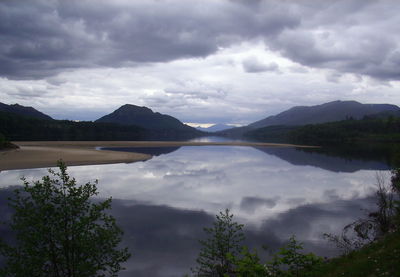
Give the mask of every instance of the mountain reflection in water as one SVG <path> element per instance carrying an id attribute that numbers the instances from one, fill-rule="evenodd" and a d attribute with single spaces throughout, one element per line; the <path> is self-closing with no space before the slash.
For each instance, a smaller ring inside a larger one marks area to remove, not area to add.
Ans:
<path id="1" fill-rule="evenodd" d="M 257 246 L 259 254 L 265 258 L 269 254 L 260 248 L 263 244 L 273 251 L 280 247 L 292 234 L 305 243 L 306 250 L 311 250 L 320 255 L 329 256 L 336 254 L 335 250 L 322 239 L 322 232 L 339 233 L 343 226 L 364 215 L 364 210 L 373 207 L 374 201 L 372 196 L 375 170 L 359 170 L 352 173 L 326 170 L 320 167 L 287 162 L 276 153 L 284 148 L 271 148 L 273 153 L 262 152 L 250 147 L 209 146 L 207 147 L 182 147 L 166 155 L 157 156 L 148 161 L 129 164 L 122 164 L 69 167 L 69 173 L 81 183 L 98 178 L 99 184 L 100 198 L 113 197 L 113 207 L 111 211 L 124 231 L 124 244 L 130 247 L 132 256 L 126 265 L 127 269 L 119 276 L 181 276 L 185 273 L 190 273 L 190 267 L 194 265 L 199 248 L 198 240 L 204 236 L 203 227 L 211 225 L 215 214 L 228 207 L 240 223 L 244 223 L 247 239 L 246 243 L 252 248 Z M 5 171 L 0 173 L 0 184 L 3 188 L 0 192 L 2 219 L 10 213 L 4 201 L 12 189 L 7 186 L 20 184 L 19 179 L 24 174 L 28 180 L 35 180 L 47 173 L 45 169 Z M 10 237 L 6 229 L 0 229 L 1 237 Z M 304 152 L 304 157 L 310 154 Z"/>
<path id="2" fill-rule="evenodd" d="M 324 150 L 318 149 L 289 148 L 255 147 L 258 150 L 270 155 L 274 155 L 294 165 L 305 166 L 312 166 L 335 172 L 355 172 L 361 170 L 389 170 L 390 166 L 383 160 L 377 159 L 372 156 L 368 158 L 353 157 L 337 155 L 336 156 L 329 152 L 324 152 Z"/>

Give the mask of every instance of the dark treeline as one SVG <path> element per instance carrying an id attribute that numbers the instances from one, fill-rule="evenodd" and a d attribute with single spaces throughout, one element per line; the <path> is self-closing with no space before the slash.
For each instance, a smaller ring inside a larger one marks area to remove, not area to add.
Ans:
<path id="1" fill-rule="evenodd" d="M 300 127 L 294 126 L 290 126 L 279 125 L 275 126 L 269 126 L 252 130 L 245 133 L 244 136 L 247 138 L 254 139 L 259 141 L 278 142 L 284 142 L 288 143 L 290 142 L 289 135 L 291 131 L 295 130 Z"/>
<path id="2" fill-rule="evenodd" d="M 307 125 L 289 132 L 289 139 L 294 142 L 300 142 L 310 144 L 327 144 L 340 142 L 344 143 L 365 142 L 396 142 L 400 141 L 400 118 L 391 117 L 383 118 L 365 117 L 364 119 L 358 120 L 354 120 L 350 119 L 342 121 L 312 125 Z"/>
<path id="3" fill-rule="evenodd" d="M 132 125 L 121 125 L 112 123 L 82 122 L 77 122 L 65 120 L 47 120 L 15 115 L 15 114 L 0 112 L 0 133 L 3 133 L 5 137 L 12 141 L 37 140 L 52 141 L 50 140 L 60 141 L 73 140 L 71 141 L 108 140 L 153 140 L 162 139 L 167 140 L 192 138 L 198 135 L 197 133 L 180 130 L 171 129 L 165 130 L 150 130 Z"/>
<path id="4" fill-rule="evenodd" d="M 271 126 L 254 130 L 246 133 L 246 136 L 259 140 L 280 141 L 300 144 L 317 145 L 327 145 L 341 143 L 347 144 L 365 142 L 400 142 L 400 118 L 390 116 L 385 118 L 377 117 L 365 117 L 360 120 L 349 119 L 341 121 L 327 123 L 307 125 L 298 127 L 290 126 Z"/>

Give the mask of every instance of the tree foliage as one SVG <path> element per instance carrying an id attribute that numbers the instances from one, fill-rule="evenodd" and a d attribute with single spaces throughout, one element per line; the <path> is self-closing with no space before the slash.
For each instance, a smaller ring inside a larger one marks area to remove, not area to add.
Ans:
<path id="1" fill-rule="evenodd" d="M 4 134 L 7 138 L 13 141 L 30 140 L 88 140 L 139 140 L 149 136 L 148 132 L 143 128 L 136 126 L 128 126 L 109 123 L 81 122 L 77 122 L 65 120 L 46 120 L 16 115 L 11 113 L 0 112 L 0 132 Z"/>
<path id="2" fill-rule="evenodd" d="M 59 161 L 59 173 L 49 169 L 49 175 L 31 184 L 24 178 L 23 188 L 15 190 L 15 196 L 10 201 L 10 205 L 15 211 L 10 223 L 11 230 L 15 233 L 15 243 L 9 244 L 1 242 L 0 249 L 0 254 L 6 258 L 6 266 L 1 270 L 2 276 L 24 277 L 28 276 L 71 277 L 117 276 L 117 272 L 123 268 L 119 265 L 130 257 L 127 248 L 118 248 L 122 235 L 122 230 L 117 226 L 114 218 L 104 211 L 111 208 L 111 198 L 104 201 L 94 202 L 91 197 L 97 195 L 97 182 L 78 185 L 75 179 L 70 177 L 67 172 L 67 168 L 63 162 Z"/>
<path id="3" fill-rule="evenodd" d="M 390 117 L 364 117 L 363 119 L 357 120 L 350 119 L 341 121 L 318 124 L 308 125 L 302 126 L 288 133 L 289 141 L 293 143 L 320 145 L 328 145 L 340 143 L 377 142 L 400 142 L 400 118 Z"/>
<path id="4" fill-rule="evenodd" d="M 244 239 L 243 229 L 243 225 L 238 223 L 233 220 L 233 215 L 229 213 L 228 208 L 224 212 L 220 212 L 213 224 L 212 228 L 203 228 L 207 235 L 206 240 L 200 240 L 200 244 L 202 245 L 199 255 L 196 261 L 198 265 L 196 268 L 192 269 L 193 273 L 197 276 L 230 276 L 230 274 L 234 273 L 234 264 L 232 258 L 238 256 L 240 253 L 242 248 L 241 244 Z"/>
<path id="5" fill-rule="evenodd" d="M 303 276 L 301 277 L 318 276 L 314 273 L 324 260 L 312 253 L 305 254 L 300 250 L 304 250 L 302 244 L 297 241 L 293 235 L 287 244 L 279 250 L 267 264 L 269 276 L 294 277 Z"/>
<path id="6" fill-rule="evenodd" d="M 324 145 L 351 144 L 363 142 L 389 142 L 396 143 L 400 141 L 400 118 L 381 115 L 383 116 L 367 116 L 362 119 L 356 120 L 349 118 L 345 120 L 316 124 L 310 124 L 299 126 L 269 126 L 249 131 L 244 136 L 263 141 L 286 142 L 299 144 L 318 145 Z"/>
<path id="7" fill-rule="evenodd" d="M 232 276 L 245 277 L 255 277 L 270 276 L 268 269 L 265 264 L 261 262 L 260 258 L 258 256 L 257 252 L 250 252 L 246 246 L 244 246 L 241 251 L 240 256 L 236 256 L 229 254 L 228 255 L 229 260 L 235 265 L 234 275 L 233 273 Z"/>

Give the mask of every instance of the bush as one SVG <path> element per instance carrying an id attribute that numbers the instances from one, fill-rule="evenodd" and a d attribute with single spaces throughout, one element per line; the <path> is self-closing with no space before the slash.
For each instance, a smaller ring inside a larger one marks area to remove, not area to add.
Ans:
<path id="1" fill-rule="evenodd" d="M 16 189 L 14 198 L 10 200 L 10 205 L 15 211 L 9 226 L 16 236 L 16 243 L 12 246 L 1 241 L 0 248 L 0 254 L 6 258 L 6 266 L 0 272 L 0 276 L 29 277 L 49 276 L 66 277 L 77 276 L 81 277 L 106 276 L 117 276 L 117 272 L 122 269 L 120 263 L 125 262 L 130 256 L 127 249 L 116 249 L 121 240 L 122 230 L 117 226 L 114 218 L 104 211 L 111 208 L 111 198 L 101 202 L 94 203 L 90 197 L 98 194 L 96 186 L 97 182 L 78 185 L 75 180 L 67 174 L 67 168 L 63 162 L 58 161 L 59 173 L 49 169 L 50 176 L 45 176 L 40 180 L 31 184 L 23 178 L 24 185 L 22 189 Z"/>

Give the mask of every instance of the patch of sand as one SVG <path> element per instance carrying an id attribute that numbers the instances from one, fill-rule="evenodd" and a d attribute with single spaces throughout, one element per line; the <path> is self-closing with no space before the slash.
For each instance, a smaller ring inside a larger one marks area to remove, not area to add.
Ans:
<path id="1" fill-rule="evenodd" d="M 134 153 L 100 150 L 80 148 L 58 147 L 36 146 L 20 146 L 20 149 L 16 149 L 0 152 L 0 170 L 24 169 L 31 168 L 35 168 L 52 167 L 56 166 L 57 161 L 61 159 L 68 165 L 84 165 L 101 164 L 120 163 L 124 162 L 127 163 L 139 161 L 144 161 L 152 157 L 149 155 Z"/>

